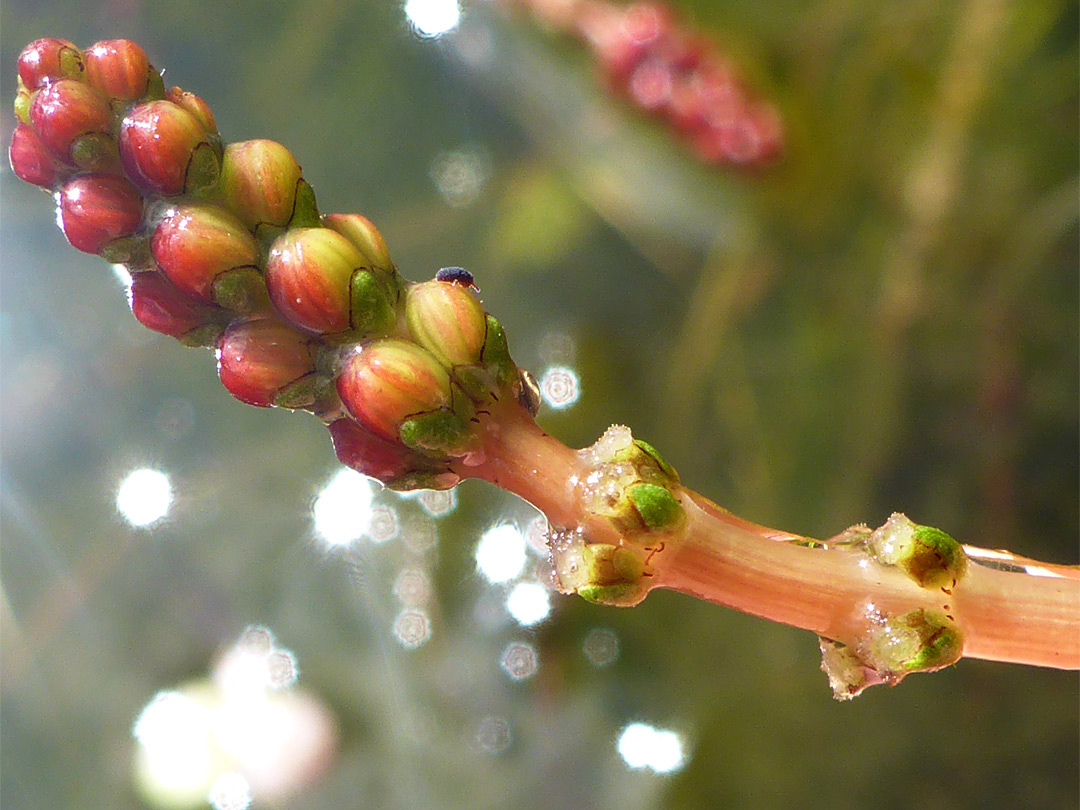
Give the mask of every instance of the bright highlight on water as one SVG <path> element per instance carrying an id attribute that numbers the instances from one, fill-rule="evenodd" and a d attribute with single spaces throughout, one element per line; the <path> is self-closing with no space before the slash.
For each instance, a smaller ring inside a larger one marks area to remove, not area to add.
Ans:
<path id="1" fill-rule="evenodd" d="M 168 476 L 156 469 L 142 468 L 129 473 L 122 481 L 117 491 L 116 508 L 127 522 L 136 527 L 145 527 L 164 517 L 173 503 L 173 492 Z"/>

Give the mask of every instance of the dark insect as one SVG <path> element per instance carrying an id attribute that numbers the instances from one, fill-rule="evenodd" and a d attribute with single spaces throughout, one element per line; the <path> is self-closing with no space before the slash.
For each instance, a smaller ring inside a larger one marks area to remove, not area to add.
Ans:
<path id="1" fill-rule="evenodd" d="M 450 283 L 457 283 L 477 290 L 472 274 L 463 268 L 459 267 L 445 267 L 437 271 L 435 278 L 438 281 Z"/>

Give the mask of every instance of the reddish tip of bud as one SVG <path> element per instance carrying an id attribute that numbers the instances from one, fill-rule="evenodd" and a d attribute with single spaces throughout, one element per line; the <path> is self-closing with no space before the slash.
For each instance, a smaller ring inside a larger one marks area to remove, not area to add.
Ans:
<path id="1" fill-rule="evenodd" d="M 66 40 L 54 38 L 45 38 L 36 40 L 25 47 L 18 58 L 18 75 L 28 89 L 33 90 L 51 82 L 64 78 L 77 79 L 81 77 L 84 69 L 83 56 L 77 46 Z"/>
<path id="2" fill-rule="evenodd" d="M 152 69 L 147 54 L 138 44 L 125 39 L 99 41 L 85 51 L 85 69 L 87 82 L 108 97 L 132 101 L 141 98 L 146 94 Z"/>
<path id="3" fill-rule="evenodd" d="M 386 484 L 414 470 L 416 460 L 414 452 L 398 443 L 390 442 L 366 429 L 354 420 L 346 417 L 335 421 L 328 426 L 337 458 L 347 466 Z"/>
<path id="4" fill-rule="evenodd" d="M 222 188 L 228 206 L 253 230 L 262 224 L 283 227 L 292 219 L 297 193 L 297 186 L 301 178 L 300 166 L 286 147 L 274 141 L 260 139 L 229 144 L 225 149 L 222 170 Z"/>
<path id="5" fill-rule="evenodd" d="M 134 275 L 129 293 L 129 301 L 134 316 L 141 324 L 154 331 L 180 339 L 185 342 L 204 345 L 212 340 L 212 336 L 218 331 L 217 323 L 220 312 L 185 295 L 163 276 L 155 272 L 139 272 Z"/>
<path id="6" fill-rule="evenodd" d="M 73 247 L 84 252 L 98 254 L 111 240 L 133 234 L 138 228 L 142 218 L 143 200 L 136 189 L 125 179 L 116 175 L 98 174 L 86 174 L 71 179 L 62 188 L 59 197 L 60 221 L 66 237 Z"/>
<path id="7" fill-rule="evenodd" d="M 53 82 L 36 94 L 31 105 L 30 114 L 31 120 L 40 138 L 63 160 L 69 159 L 72 142 L 80 136 L 90 133 L 108 134 L 112 125 L 113 113 L 105 99 L 94 88 L 75 80 L 65 79 Z"/>
<path id="8" fill-rule="evenodd" d="M 366 265 L 366 260 L 357 247 L 342 235 L 327 228 L 292 228 L 272 243 L 267 261 L 266 280 L 271 300 L 282 315 L 296 326 L 316 334 L 330 334 L 348 330 L 351 324 L 350 291 L 353 274 Z"/>
<path id="9" fill-rule="evenodd" d="M 450 406 L 450 383 L 448 373 L 427 351 L 413 343 L 398 339 L 379 339 L 369 343 L 347 360 L 337 380 L 338 392 L 345 407 L 365 427 L 392 441 L 399 441 L 401 425 L 409 418 Z"/>
<path id="10" fill-rule="evenodd" d="M 220 166 L 206 131 L 197 118 L 183 108 L 167 100 L 156 100 L 137 105 L 121 121 L 118 138 L 121 158 L 126 172 L 137 185 L 149 191 L 169 196 L 184 193 L 198 193 L 212 186 L 218 179 Z"/>
<path id="11" fill-rule="evenodd" d="M 226 210 L 217 205 L 180 205 L 169 210 L 156 228 L 151 243 L 152 255 L 166 276 L 182 291 L 208 302 L 214 301 L 213 283 L 219 275 L 233 268 L 258 265 L 258 245 L 242 222 Z"/>
<path id="12" fill-rule="evenodd" d="M 307 375 L 313 375 L 315 369 L 310 338 L 299 333 L 288 325 L 276 320 L 263 319 L 231 324 L 220 337 L 217 351 L 219 376 L 223 384 L 232 395 L 245 403 L 261 407 L 272 407 L 282 390 L 295 384 Z M 295 407 L 300 407 L 313 401 L 313 394 L 309 402 L 290 402 Z"/>
<path id="13" fill-rule="evenodd" d="M 166 99 L 180 106 L 189 112 L 199 121 L 207 132 L 214 135 L 218 134 L 216 121 L 210 108 L 204 100 L 193 93 L 183 90 L 177 86 L 173 86 L 166 92 Z"/>
<path id="14" fill-rule="evenodd" d="M 13 133 L 9 153 L 10 164 L 15 175 L 24 181 L 41 187 L 52 188 L 58 181 L 67 177 L 71 171 L 70 167 L 57 160 L 54 154 L 30 126 L 20 123 Z"/>

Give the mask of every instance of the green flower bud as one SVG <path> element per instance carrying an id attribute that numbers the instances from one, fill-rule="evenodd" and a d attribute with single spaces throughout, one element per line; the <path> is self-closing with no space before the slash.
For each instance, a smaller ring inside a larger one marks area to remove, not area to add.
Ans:
<path id="1" fill-rule="evenodd" d="M 627 488 L 627 495 L 639 517 L 647 529 L 659 531 L 675 530 L 685 521 L 685 513 L 677 498 L 665 487 L 650 483 L 640 483 Z"/>
<path id="2" fill-rule="evenodd" d="M 269 228 L 272 235 L 274 228 L 283 228 L 290 225 L 307 227 L 319 225 L 314 195 L 307 183 L 302 180 L 300 166 L 286 147 L 274 141 L 260 139 L 230 144 L 225 149 L 222 168 L 222 188 L 227 204 L 251 230 L 258 232 L 262 228 Z"/>
<path id="3" fill-rule="evenodd" d="M 642 581 L 645 570 L 644 562 L 636 552 L 623 547 L 606 544 L 588 544 L 582 547 L 583 583 L 575 587 L 578 595 L 590 602 L 613 606 L 631 606 L 641 602 L 648 590 Z"/>
<path id="4" fill-rule="evenodd" d="M 954 663 L 962 656 L 963 637 L 957 626 L 940 610 L 919 608 L 897 617 L 887 619 L 883 625 L 874 628 L 865 647 L 863 659 L 881 673 L 906 673 L 939 669 Z"/>
<path id="5" fill-rule="evenodd" d="M 867 547 L 877 560 L 884 564 L 897 566 L 922 587 L 930 589 L 951 589 L 966 573 L 967 559 L 961 544 L 949 535 L 939 529 L 914 523 L 901 513 L 894 513 L 883 526 L 871 533 L 867 540 Z"/>
<path id="6" fill-rule="evenodd" d="M 440 361 L 447 369 L 480 363 L 487 336 L 487 320 L 482 306 L 474 294 L 464 285 L 434 280 L 413 285 L 408 290 L 405 303 L 405 318 L 410 332 L 416 341 Z"/>

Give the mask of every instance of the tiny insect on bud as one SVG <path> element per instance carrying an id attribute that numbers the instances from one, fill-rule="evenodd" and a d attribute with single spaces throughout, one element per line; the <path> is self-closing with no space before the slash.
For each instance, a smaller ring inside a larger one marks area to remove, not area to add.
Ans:
<path id="1" fill-rule="evenodd" d="M 109 135 L 113 122 L 113 114 L 106 100 L 93 88 L 77 80 L 65 79 L 53 82 L 36 94 L 30 108 L 30 118 L 39 137 L 53 150 L 57 157 L 63 160 L 72 160 L 72 144 L 81 137 L 90 134 Z"/>
<path id="2" fill-rule="evenodd" d="M 128 101 L 134 101 L 146 95 L 153 71 L 147 55 L 143 49 L 131 40 L 119 39 L 100 41 L 89 47 L 84 55 L 86 81 L 107 97 Z"/>
<path id="3" fill-rule="evenodd" d="M 84 62 L 83 55 L 79 48 L 69 41 L 55 38 L 43 38 L 34 41 L 24 48 L 18 59 L 18 75 L 25 86 L 31 91 L 60 79 L 80 79 L 84 71 Z"/>
<path id="4" fill-rule="evenodd" d="M 258 274 L 259 250 L 255 240 L 242 222 L 224 208 L 208 204 L 189 204 L 169 208 L 155 229 L 151 242 L 152 256 L 166 276 L 184 292 L 202 300 L 235 309 L 234 303 L 220 299 L 216 288 L 225 274 L 247 268 Z"/>
<path id="5" fill-rule="evenodd" d="M 13 133 L 9 153 L 10 164 L 15 175 L 24 181 L 45 188 L 51 188 L 72 173 L 72 168 L 56 158 L 54 153 L 38 136 L 31 126 L 20 122 Z"/>
<path id="6" fill-rule="evenodd" d="M 167 100 L 155 100 L 136 105 L 121 121 L 118 138 L 121 158 L 126 172 L 137 185 L 150 192 L 170 196 L 183 193 L 205 195 L 216 186 L 221 171 L 218 149 L 198 119 L 182 107 Z"/>
<path id="7" fill-rule="evenodd" d="M 460 283 L 434 280 L 413 285 L 408 290 L 405 302 L 405 318 L 410 332 L 418 344 L 425 348 L 448 369 L 461 365 L 479 364 L 487 335 L 487 320 L 482 305 L 468 287 Z"/>
<path id="8" fill-rule="evenodd" d="M 219 378 L 232 395 L 245 403 L 261 407 L 281 406 L 295 409 L 310 406 L 315 400 L 315 366 L 312 339 L 280 321 L 268 319 L 234 322 L 220 336 L 217 352 Z"/>
<path id="9" fill-rule="evenodd" d="M 188 346 L 210 346 L 214 344 L 223 326 L 222 320 L 224 313 L 219 309 L 205 305 L 184 294 L 163 276 L 155 271 L 145 271 L 134 274 L 129 292 L 129 302 L 135 318 L 144 326 L 154 331 L 171 336 Z"/>
<path id="10" fill-rule="evenodd" d="M 131 235 L 138 229 L 142 219 L 143 199 L 135 188 L 123 177 L 104 174 L 88 174 L 75 177 L 66 182 L 58 195 L 61 227 L 72 246 L 87 253 L 99 254 L 113 240 Z"/>
<path id="11" fill-rule="evenodd" d="M 401 441 L 401 429 L 403 424 L 413 418 L 451 408 L 450 380 L 447 372 L 425 349 L 404 340 L 385 338 L 372 341 L 347 359 L 337 381 L 338 392 L 347 410 L 365 427 L 391 441 Z"/>

